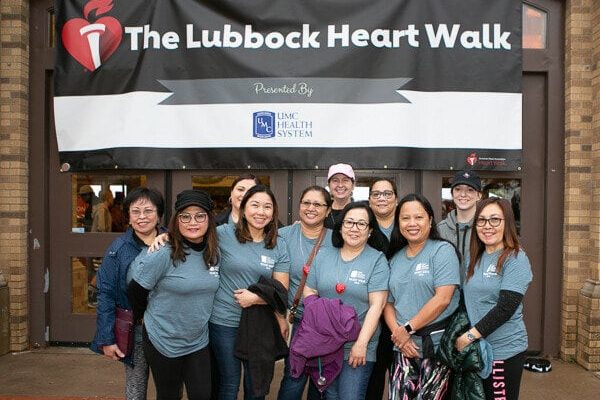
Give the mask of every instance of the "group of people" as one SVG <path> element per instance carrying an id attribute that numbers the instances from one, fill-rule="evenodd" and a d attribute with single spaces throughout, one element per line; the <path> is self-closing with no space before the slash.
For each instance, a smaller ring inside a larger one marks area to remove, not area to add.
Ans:
<path id="1" fill-rule="evenodd" d="M 481 380 L 485 399 L 517 399 L 527 338 L 522 313 L 522 299 L 532 278 L 530 263 L 520 246 L 510 202 L 494 197 L 482 200 L 481 181 L 473 171 L 460 171 L 452 182 L 452 195 L 456 209 L 437 225 L 431 203 L 421 194 L 409 194 L 399 199 L 395 181 L 376 178 L 370 186 L 368 203 L 351 201 L 356 177 L 350 164 L 335 164 L 328 171 L 328 188 L 309 186 L 299 198 L 299 221 L 284 227 L 279 225 L 276 197 L 252 175 L 242 175 L 232 184 L 229 211 L 213 216 L 213 204 L 207 192 L 187 189 L 178 194 L 167 229 L 160 225 L 165 205 L 160 192 L 140 187 L 128 193 L 123 205 L 131 226 L 109 246 L 98 274 L 97 332 L 91 347 L 97 352 L 125 364 L 127 399 L 146 398 L 148 371 L 152 373 L 159 399 L 181 398 L 184 387 L 189 399 L 237 399 L 243 372 L 244 399 L 264 399 L 271 385 L 274 360 L 285 357 L 284 373 L 277 399 L 300 399 L 306 391 L 308 399 L 382 399 L 387 377 L 389 399 L 442 399 L 450 393 L 451 374 L 436 384 L 436 394 L 427 395 L 440 363 L 435 355 L 449 323 L 461 309 L 468 315 L 469 325 L 451 343 L 457 353 L 485 346 L 493 372 Z M 117 308 L 132 309 L 135 323 L 135 346 L 129 355 L 116 345 L 113 329 Z"/>

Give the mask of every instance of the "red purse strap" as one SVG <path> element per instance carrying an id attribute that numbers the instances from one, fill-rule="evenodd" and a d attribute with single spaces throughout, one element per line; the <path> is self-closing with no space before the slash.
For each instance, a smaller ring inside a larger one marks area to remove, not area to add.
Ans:
<path id="1" fill-rule="evenodd" d="M 299 303 L 306 281 L 309 270 L 313 260 L 319 250 L 325 235 L 327 228 L 323 227 L 312 249 L 310 254 L 304 267 L 302 276 L 301 281 L 295 294 L 294 299 L 292 305 L 292 310 L 296 309 Z"/>

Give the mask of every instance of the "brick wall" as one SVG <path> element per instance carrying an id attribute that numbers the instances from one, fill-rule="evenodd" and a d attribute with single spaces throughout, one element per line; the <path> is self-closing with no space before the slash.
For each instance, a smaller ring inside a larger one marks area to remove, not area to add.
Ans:
<path id="1" fill-rule="evenodd" d="M 564 243 L 561 356 L 568 360 L 575 360 L 588 369 L 600 369 L 600 23 L 600 0 L 572 0 L 565 2 L 565 178 Z M 27 246 L 28 164 L 28 142 L 29 0 L 1 0 L 0 7 L 0 270 L 9 282 L 11 321 L 11 351 L 18 351 L 28 348 L 28 269 Z"/>
<path id="2" fill-rule="evenodd" d="M 561 356 L 568 360 L 575 360 L 584 367 L 596 370 L 600 369 L 600 214 L 600 45 L 600 2 L 589 0 L 566 1 L 565 16 L 565 189 L 564 232 L 564 264 L 563 275 Z"/>
<path id="3" fill-rule="evenodd" d="M 29 76 L 29 2 L 20 0 L 1 0 L 0 5 L 0 270 L 8 281 L 10 298 L 10 307 L 11 351 L 19 351 L 28 348 L 28 264 L 27 233 L 28 189 L 28 116 Z"/>

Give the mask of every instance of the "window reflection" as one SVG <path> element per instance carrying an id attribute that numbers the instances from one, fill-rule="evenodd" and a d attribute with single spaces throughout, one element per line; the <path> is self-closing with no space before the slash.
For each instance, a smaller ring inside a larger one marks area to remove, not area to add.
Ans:
<path id="1" fill-rule="evenodd" d="M 530 5 L 523 4 L 523 30 L 522 45 L 524 49 L 542 49 L 546 48 L 547 17 L 547 13 Z"/>
<path id="2" fill-rule="evenodd" d="M 520 234 L 521 221 L 520 214 L 521 190 L 521 179 L 499 178 L 481 178 L 483 191 L 482 199 L 490 197 L 499 197 L 510 201 L 515 218 L 517 227 L 517 233 Z M 442 183 L 442 216 L 440 220 L 445 219 L 448 213 L 455 209 L 451 193 L 451 177 L 445 177 Z"/>
<path id="3" fill-rule="evenodd" d="M 71 257 L 72 284 L 71 286 L 72 300 L 72 313 L 83 314 L 94 314 L 97 303 L 97 297 L 96 274 L 102 262 L 102 257 Z"/>
<path id="4" fill-rule="evenodd" d="M 76 233 L 93 232 L 124 232 L 127 228 L 128 224 L 123 207 L 123 201 L 128 192 L 137 187 L 146 185 L 146 176 L 104 175 L 97 174 L 91 175 L 72 174 L 72 232 Z"/>
<path id="5" fill-rule="evenodd" d="M 229 198 L 233 181 L 237 179 L 240 175 L 217 175 L 203 176 L 200 175 L 196 176 L 192 176 L 192 189 L 201 189 L 207 191 L 210 195 L 215 205 L 214 214 L 217 215 L 229 207 Z M 261 183 L 266 186 L 270 186 L 270 178 L 268 175 L 260 176 L 256 175 Z"/>

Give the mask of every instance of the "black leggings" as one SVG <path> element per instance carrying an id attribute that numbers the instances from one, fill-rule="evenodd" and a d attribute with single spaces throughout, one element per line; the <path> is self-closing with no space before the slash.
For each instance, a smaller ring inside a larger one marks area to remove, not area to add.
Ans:
<path id="1" fill-rule="evenodd" d="M 210 355 L 208 346 L 200 350 L 184 356 L 172 358 L 166 357 L 159 352 L 151 343 L 144 328 L 143 337 L 143 347 L 145 356 L 153 377 L 157 393 L 157 400 L 179 400 L 182 396 L 182 387 L 185 386 L 188 399 L 193 400 L 209 400 L 211 395 L 211 368 Z"/>
<path id="2" fill-rule="evenodd" d="M 505 360 L 497 360 L 493 361 L 492 373 L 488 378 L 483 381 L 486 398 L 486 400 L 517 400 L 519 397 L 519 392 L 525 356 L 524 352 Z"/>

